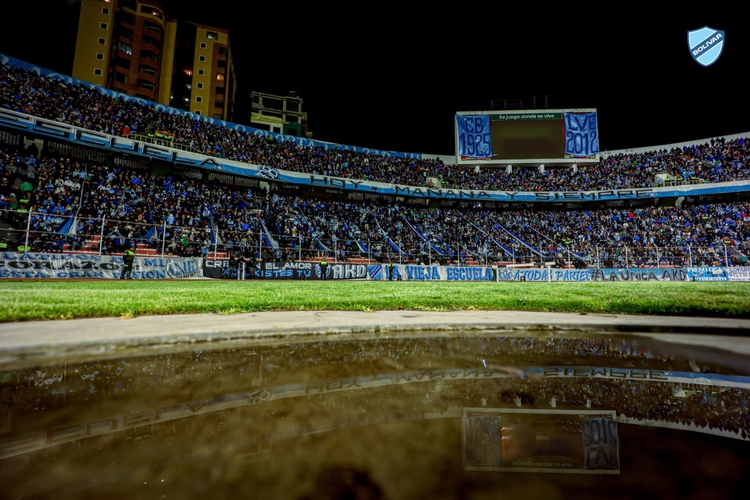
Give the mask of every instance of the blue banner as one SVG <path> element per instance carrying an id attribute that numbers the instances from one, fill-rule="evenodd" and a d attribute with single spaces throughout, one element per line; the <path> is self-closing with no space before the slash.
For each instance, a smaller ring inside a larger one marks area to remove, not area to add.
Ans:
<path id="1" fill-rule="evenodd" d="M 458 141 L 458 155 L 462 160 L 479 159 L 491 159 L 493 155 L 490 131 L 490 116 L 485 114 L 483 115 L 456 115 L 456 122 Z"/>
<path id="2" fill-rule="evenodd" d="M 565 140 L 565 158 L 591 158 L 599 154 L 599 146 L 597 130 L 597 116 L 596 112 L 581 113 L 564 112 L 563 116 Z"/>
<path id="3" fill-rule="evenodd" d="M 706 266 L 702 267 L 688 268 L 688 278 L 692 281 L 729 281 L 728 269 L 724 267 Z"/>
<path id="4" fill-rule="evenodd" d="M 370 194 L 378 194 L 424 198 L 471 200 L 478 201 L 522 202 L 550 203 L 671 198 L 689 196 L 700 196 L 750 192 L 750 180 L 705 184 L 685 185 L 673 187 L 570 192 L 566 191 L 540 191 L 536 192 L 442 189 L 365 181 L 287 171 L 192 153 L 82 129 L 65 124 L 37 118 L 0 108 L 0 126 L 91 147 L 168 161 L 176 164 L 258 179 L 268 179 L 298 185 L 324 187 Z"/>

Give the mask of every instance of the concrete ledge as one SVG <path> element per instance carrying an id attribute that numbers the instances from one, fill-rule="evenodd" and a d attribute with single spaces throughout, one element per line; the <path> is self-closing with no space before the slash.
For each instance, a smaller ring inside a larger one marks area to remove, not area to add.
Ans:
<path id="1" fill-rule="evenodd" d="M 293 312 L 265 312 L 230 315 L 207 314 L 163 316 L 145 316 L 127 319 L 109 318 L 0 324 L 0 366 L 60 361 L 69 356 L 102 356 L 110 354 L 123 355 L 125 350 L 138 348 L 163 349 L 186 345 L 234 341 L 272 342 L 302 340 L 321 335 L 370 337 L 425 333 L 444 335 L 491 334 L 523 336 L 600 335 L 639 335 L 686 346 L 703 347 L 731 352 L 736 355 L 750 354 L 750 320 L 711 318 L 493 311 L 468 311 L 446 312 L 400 311 L 357 312 L 345 311 L 297 311 Z"/>

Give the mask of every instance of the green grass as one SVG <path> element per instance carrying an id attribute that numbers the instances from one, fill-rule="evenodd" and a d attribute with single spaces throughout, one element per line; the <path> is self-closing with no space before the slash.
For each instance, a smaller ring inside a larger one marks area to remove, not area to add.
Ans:
<path id="1" fill-rule="evenodd" d="M 200 313 L 234 313 L 264 311 L 321 310 L 371 311 L 389 310 L 451 311 L 456 310 L 501 310 L 668 315 L 750 318 L 750 284 L 730 283 L 653 282 L 645 283 L 519 283 L 457 282 L 287 281 L 216 281 L 141 281 L 63 282 L 41 281 L 0 281 L 0 322 L 81 318 Z"/>

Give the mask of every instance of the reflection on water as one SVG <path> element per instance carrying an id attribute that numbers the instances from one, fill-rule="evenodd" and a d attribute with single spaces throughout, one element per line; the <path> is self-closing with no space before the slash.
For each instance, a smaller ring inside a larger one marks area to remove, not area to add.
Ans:
<path id="1" fill-rule="evenodd" d="M 735 355 L 723 359 L 711 351 L 677 349 L 669 344 L 623 338 L 498 337 L 485 333 L 480 336 L 343 338 L 272 344 L 232 343 L 208 349 L 172 350 L 157 354 L 133 351 L 122 357 L 0 370 L 0 484 L 3 498 L 237 498 L 633 498 L 728 498 L 746 494 L 750 485 L 749 401 L 750 379 L 741 369 L 748 361 Z"/>

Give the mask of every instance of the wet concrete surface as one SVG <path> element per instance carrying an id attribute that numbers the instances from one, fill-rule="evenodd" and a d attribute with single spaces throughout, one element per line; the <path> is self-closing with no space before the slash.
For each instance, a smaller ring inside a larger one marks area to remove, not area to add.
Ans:
<path id="1" fill-rule="evenodd" d="M 742 498 L 750 486 L 750 420 L 747 409 L 750 398 L 750 321 L 713 319 L 473 311 L 444 313 L 388 311 L 380 312 L 296 312 L 99 319 L 0 324 L 0 490 L 3 498 L 412 498 Z"/>

